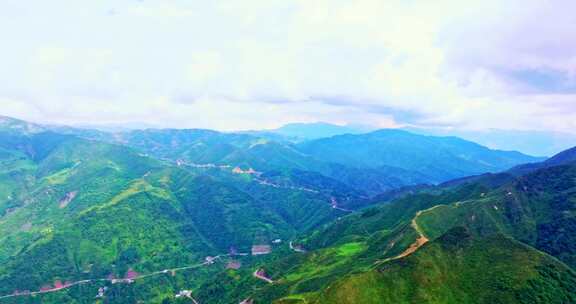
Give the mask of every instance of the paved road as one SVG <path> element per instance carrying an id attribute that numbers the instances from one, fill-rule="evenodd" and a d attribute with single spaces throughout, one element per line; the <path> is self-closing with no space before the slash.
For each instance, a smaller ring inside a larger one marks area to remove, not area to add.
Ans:
<path id="1" fill-rule="evenodd" d="M 275 282 L 274 281 L 266 276 L 259 273 L 261 269 L 256 269 L 253 274 L 253 276 L 259 279 L 271 284 Z"/>
<path id="2" fill-rule="evenodd" d="M 0 299 L 28 296 L 42 294 L 58 292 L 64 290 L 68 289 L 75 286 L 80 285 L 91 283 L 102 282 L 120 283 L 122 284 L 131 283 L 134 281 L 155 276 L 191 269 L 197 268 L 205 266 L 212 264 L 217 260 L 224 256 L 228 256 L 229 254 L 215 256 L 215 257 L 209 261 L 193 265 L 183 267 L 167 269 L 150 273 L 144 275 L 140 275 L 131 279 L 111 279 L 107 278 L 97 279 L 90 279 L 73 282 L 59 288 L 55 288 L 47 290 L 15 294 L 0 296 Z"/>
<path id="3" fill-rule="evenodd" d="M 300 248 L 297 248 L 293 246 L 293 242 L 291 240 L 289 243 L 289 248 L 294 251 L 300 253 L 305 253 L 306 251 Z"/>

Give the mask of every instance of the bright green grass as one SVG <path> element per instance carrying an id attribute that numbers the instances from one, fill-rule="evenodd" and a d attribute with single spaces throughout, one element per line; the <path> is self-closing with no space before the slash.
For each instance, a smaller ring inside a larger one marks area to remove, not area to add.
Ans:
<path id="1" fill-rule="evenodd" d="M 352 243 L 347 243 L 342 245 L 338 247 L 338 255 L 341 256 L 347 257 L 355 255 L 359 253 L 365 249 L 365 243 L 361 242 L 350 242 Z"/>
<path id="2" fill-rule="evenodd" d="M 53 185 L 64 184 L 68 178 L 72 173 L 72 168 L 66 168 L 44 178 L 51 185 Z"/>
<path id="3" fill-rule="evenodd" d="M 106 203 L 101 205 L 95 206 L 84 211 L 80 214 L 85 214 L 89 212 L 95 208 L 100 209 L 108 208 L 117 204 L 125 200 L 130 197 L 140 193 L 146 192 L 152 195 L 156 196 L 161 199 L 168 200 L 171 198 L 170 193 L 166 190 L 162 188 L 152 186 L 149 183 L 142 179 L 139 179 L 132 182 L 128 188 L 119 193 Z"/>
<path id="4" fill-rule="evenodd" d="M 497 236 L 485 239 L 473 239 L 462 229 L 449 231 L 449 232 L 405 259 L 381 265 L 379 269 L 345 277 L 324 290 L 316 303 L 369 303 L 379 304 L 394 303 L 432 303 L 436 304 L 485 303 L 571 303 L 576 299 L 574 291 L 576 287 L 576 274 L 565 265 L 546 255 L 532 248 L 502 236 Z"/>
<path id="5" fill-rule="evenodd" d="M 350 242 L 342 245 L 336 248 L 330 248 L 325 250 L 321 250 L 304 263 L 300 265 L 293 271 L 288 274 L 284 279 L 287 281 L 296 281 L 316 276 L 320 276 L 329 274 L 332 271 L 350 262 L 352 257 L 364 251 L 366 247 L 365 243 L 359 242 Z"/>

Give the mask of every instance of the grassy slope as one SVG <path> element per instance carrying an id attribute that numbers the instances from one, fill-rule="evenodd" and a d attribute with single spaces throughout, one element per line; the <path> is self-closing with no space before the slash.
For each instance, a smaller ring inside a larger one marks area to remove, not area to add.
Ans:
<path id="1" fill-rule="evenodd" d="M 318 292 L 343 276 L 359 272 L 366 274 L 373 262 L 398 255 L 413 243 L 417 235 L 410 223 L 420 209 L 424 211 L 414 220 L 426 236 L 432 240 L 439 238 L 453 227 L 465 226 L 474 237 L 481 238 L 503 234 L 507 235 L 555 256 L 569 265 L 574 266 L 575 246 L 574 233 L 576 165 L 565 165 L 541 170 L 519 178 L 496 189 L 480 184 L 469 184 L 438 193 L 422 193 L 401 198 L 388 205 L 370 208 L 362 212 L 344 218 L 329 225 L 302 241 L 310 252 L 306 254 L 293 254 L 273 260 L 263 266 L 277 283 L 243 295 L 251 294 L 262 303 L 285 297 L 290 301 L 301 299 L 314 299 Z M 362 250 L 355 252 L 350 260 L 338 256 L 338 247 L 361 243 Z M 518 267 L 526 267 L 521 260 L 516 260 Z M 431 264 L 442 265 L 441 261 L 435 261 Z M 493 252 L 499 248 L 495 244 Z M 240 286 L 247 283 L 239 281 Z"/>
<path id="2" fill-rule="evenodd" d="M 448 232 L 436 241 L 426 245 L 414 254 L 404 259 L 395 261 L 368 272 L 348 276 L 327 287 L 317 296 L 308 297 L 310 303 L 481 303 L 570 303 L 576 301 L 576 273 L 563 264 L 550 257 L 527 246 L 502 236 L 495 236 L 484 239 L 472 239 L 462 228 Z"/>
<path id="3" fill-rule="evenodd" d="M 173 267 L 198 263 L 206 256 L 227 252 L 232 246 L 245 253 L 253 243 L 268 242 L 276 238 L 287 239 L 297 232 L 307 231 L 335 217 L 338 213 L 331 209 L 327 196 L 331 193 L 331 186 L 320 185 L 325 194 L 261 186 L 248 177 L 227 174 L 225 178 L 204 176 L 204 173 L 174 168 L 140 155 L 125 147 L 84 140 L 71 136 L 41 133 L 14 136 L 17 145 L 6 145 L 1 169 L 9 176 L 22 175 L 23 182 L 1 184 L 0 193 L 6 194 L 6 199 L 0 203 L 6 212 L 0 218 L 0 293 L 7 294 L 17 290 L 36 290 L 57 280 L 66 281 L 105 277 L 111 274 L 121 278 L 130 267 L 141 274 Z M 128 287 L 112 289 L 118 303 L 152 297 L 158 300 L 171 296 L 180 289 L 194 289 L 222 266 L 200 270 L 177 276 L 167 281 L 148 280 Z M 93 297 L 98 287 L 92 285 L 73 288 L 65 292 L 37 297 L 40 302 L 49 303 L 81 301 Z M 63 199 L 72 193 L 76 193 L 72 201 L 62 204 Z"/>
<path id="4" fill-rule="evenodd" d="M 419 220 L 422 228 L 433 237 L 437 237 L 453 226 L 466 226 L 474 233 L 478 235 L 489 235 L 497 232 L 504 233 L 553 255 L 559 258 L 571 266 L 576 267 L 576 202 L 576 165 L 565 165 L 543 169 L 521 177 L 497 190 L 486 194 L 482 198 L 450 204 L 426 213 Z"/>
<path id="5" fill-rule="evenodd" d="M 478 197 L 483 190 L 470 187 L 456 192 L 448 192 L 440 195 L 422 194 L 399 200 L 389 205 L 370 208 L 363 211 L 340 219 L 320 229 L 315 233 L 299 241 L 310 252 L 306 253 L 293 253 L 287 249 L 277 252 L 266 260 L 239 274 L 230 275 L 226 273 L 203 285 L 201 289 L 200 300 L 206 303 L 230 303 L 241 298 L 252 296 L 260 303 L 268 303 L 285 296 L 300 297 L 307 293 L 313 294 L 345 275 L 360 271 L 369 271 L 377 260 L 398 255 L 412 244 L 417 235 L 409 223 L 418 210 L 425 209 L 440 203 L 464 197 Z M 258 266 L 265 269 L 268 275 L 277 282 L 272 285 L 266 285 L 250 277 L 250 273 Z M 226 281 L 227 289 L 220 288 L 222 281 Z M 256 290 L 251 286 L 259 286 Z"/>
<path id="6" fill-rule="evenodd" d="M 130 267 L 145 272 L 183 263 L 195 262 L 205 255 L 228 249 L 228 240 L 245 249 L 254 238 L 268 238 L 294 233 L 286 219 L 302 218 L 302 225 L 313 228 L 318 223 L 295 211 L 292 199 L 286 200 L 284 208 L 294 212 L 286 216 L 273 206 L 264 205 L 264 194 L 256 200 L 228 186 L 210 179 L 195 177 L 184 171 L 167 167 L 136 154 L 125 148 L 67 138 L 33 139 L 29 146 L 8 153 L 22 158 L 22 164 L 5 171 L 24 173 L 26 182 L 3 186 L 3 191 L 17 197 L 0 203 L 10 207 L 10 212 L 0 218 L 1 245 L 0 288 L 7 290 L 31 288 L 60 279 L 95 277 L 110 273 L 120 276 Z M 462 206 L 476 206 L 472 210 L 484 210 L 483 224 L 468 225 L 475 234 L 485 235 L 497 232 L 505 232 L 525 241 L 533 241 L 557 256 L 566 253 L 571 243 L 549 237 L 565 234 L 570 235 L 571 209 L 563 205 L 572 200 L 572 175 L 554 171 L 534 178 L 533 182 L 512 189 L 510 196 L 508 189 L 482 195 L 488 189 L 473 185 L 440 195 L 422 194 L 403 199 L 382 208 L 373 208 L 341 220 L 303 241 L 307 249 L 317 249 L 305 255 L 271 256 L 265 265 L 267 272 L 279 283 L 269 286 L 250 277 L 252 269 L 226 272 L 211 283 L 200 285 L 207 277 L 207 273 L 146 282 L 114 291 L 116 302 L 130 303 L 138 299 L 154 299 L 158 301 L 174 292 L 176 288 L 200 288 L 202 302 L 229 303 L 254 293 L 265 303 L 284 296 L 313 299 L 324 286 L 355 272 L 369 272 L 375 259 L 395 256 L 410 245 L 417 235 L 409 225 L 416 212 L 440 204 L 451 205 L 424 214 L 418 221 L 431 239 L 440 236 L 448 227 L 461 224 L 468 214 Z M 93 298 L 94 288 L 84 291 L 79 288 L 63 294 L 42 298 L 46 304 Z M 518 189 L 524 190 L 526 185 L 535 190 L 528 209 L 516 195 Z M 59 201 L 70 191 L 78 191 L 78 196 L 64 208 L 59 208 Z M 492 198 L 504 198 L 498 207 L 506 212 L 494 220 Z M 541 202 L 560 204 L 560 213 L 550 212 Z M 234 287 L 223 290 L 213 287 L 227 281 Z M 556 177 L 563 177 L 543 184 L 535 182 Z M 216 222 L 223 224 L 217 230 L 210 226 Z M 248 218 L 239 214 L 251 209 Z M 544 221 L 559 216 L 562 221 Z M 542 223 L 544 229 L 533 230 Z M 269 201 L 281 194 L 275 193 Z M 536 218 L 534 213 L 546 216 Z M 547 231 L 545 238 L 538 236 Z"/>
<path id="7" fill-rule="evenodd" d="M 279 236 L 285 237 L 293 233 L 292 227 L 271 209 L 236 189 L 208 178 L 197 177 L 180 169 L 167 167 L 153 160 L 139 156 L 127 148 L 65 137 L 48 149 L 34 154 L 43 156 L 34 158 L 18 150 L 11 151 L 15 156 L 24 158 L 19 168 L 1 167 L 10 174 L 16 170 L 28 172 L 30 183 L 2 184 L 0 189 L 14 198 L 0 205 L 12 204 L 9 212 L 0 217 L 0 290 L 3 295 L 16 290 L 38 290 L 42 285 L 52 283 L 56 280 L 71 281 L 80 279 L 105 277 L 110 274 L 122 277 L 130 266 L 141 273 L 197 263 L 207 255 L 227 252 L 231 245 L 245 251 L 255 242 L 266 241 Z M 172 285 L 146 287 L 159 289 L 156 294 L 173 294 Z M 191 288 L 202 277 L 186 278 L 182 287 Z M 77 193 L 73 200 L 64 206 L 60 202 L 71 192 Z M 94 290 L 90 290 L 81 296 L 94 297 Z M 223 227 L 213 227 L 216 222 Z M 69 292 L 78 294 L 77 289 Z"/>

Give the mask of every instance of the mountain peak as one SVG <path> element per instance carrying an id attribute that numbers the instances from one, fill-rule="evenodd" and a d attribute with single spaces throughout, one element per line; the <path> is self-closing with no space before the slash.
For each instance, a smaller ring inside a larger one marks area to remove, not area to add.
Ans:
<path id="1" fill-rule="evenodd" d="M 293 123 L 287 124 L 277 129 L 271 130 L 271 132 L 285 136 L 306 139 L 315 139 L 346 134 L 358 134 L 365 133 L 370 130 L 365 127 L 357 127 L 346 125 L 340 125 L 323 122 L 316 122 L 312 123 Z"/>
<path id="2" fill-rule="evenodd" d="M 18 131 L 26 133 L 37 133 L 45 129 L 42 126 L 32 123 L 11 117 L 5 116 L 0 116 L 0 129 Z"/>
<path id="3" fill-rule="evenodd" d="M 569 149 L 563 151 L 557 154 L 546 161 L 547 164 L 551 165 L 555 165 L 564 164 L 576 161 L 576 146 Z"/>

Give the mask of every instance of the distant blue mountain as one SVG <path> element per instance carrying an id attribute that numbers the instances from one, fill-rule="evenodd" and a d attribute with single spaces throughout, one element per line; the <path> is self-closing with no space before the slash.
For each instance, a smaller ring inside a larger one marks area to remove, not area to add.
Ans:
<path id="1" fill-rule="evenodd" d="M 408 127 L 402 129 L 416 134 L 438 136 L 456 136 L 474 142 L 492 149 L 508 151 L 519 151 L 531 155 L 549 157 L 576 145 L 576 134 L 550 131 L 530 131 L 497 129 L 475 130 L 443 129 L 431 128 Z M 347 134 L 364 134 L 377 129 L 366 126 L 352 126 L 348 125 L 344 126 L 321 122 L 316 123 L 291 123 L 277 129 L 249 132 L 252 134 L 275 140 L 286 140 L 294 142 L 318 139 Z"/>
<path id="2" fill-rule="evenodd" d="M 343 126 L 320 122 L 315 123 L 293 123 L 285 125 L 277 129 L 269 130 L 268 132 L 290 137 L 301 139 L 316 139 L 335 136 L 335 135 L 350 134 L 362 134 L 371 131 L 369 128 L 360 126 L 359 127 L 347 126 Z"/>
<path id="3" fill-rule="evenodd" d="M 491 129 L 474 131 L 450 129 L 451 130 L 416 128 L 406 128 L 405 130 L 420 134 L 440 136 L 448 136 L 446 135 L 456 136 L 479 143 L 490 148 L 504 150 L 514 150 L 523 152 L 531 155 L 544 156 L 551 156 L 576 145 L 576 134 L 548 131 L 531 131 L 511 130 Z"/>
<path id="4" fill-rule="evenodd" d="M 324 124 L 290 126 L 282 129 L 294 132 L 284 132 L 292 136 L 269 132 L 224 133 L 208 130 L 179 130 L 169 129 L 155 130 L 151 129 L 134 131 L 116 135 L 114 139 L 146 153 L 164 159 L 180 159 L 194 163 L 203 164 L 209 163 L 238 166 L 264 172 L 288 172 L 295 170 L 314 172 L 336 180 L 356 189 L 372 195 L 403 186 L 425 183 L 439 183 L 455 178 L 491 172 L 499 172 L 521 164 L 537 162 L 543 159 L 516 152 L 492 150 L 478 144 L 455 137 L 424 136 L 397 129 L 387 129 L 359 134 L 344 134 L 325 137 L 336 132 L 360 132 L 360 130 Z M 324 137 L 316 139 L 289 140 L 297 135 L 310 137 L 324 135 Z M 316 128 L 325 130 L 311 133 L 294 131 L 310 130 Z"/>
<path id="5" fill-rule="evenodd" d="M 308 155 L 324 161 L 341 164 L 349 167 L 360 168 L 376 168 L 384 166 L 391 166 L 419 173 L 429 177 L 432 181 L 438 182 L 474 174 L 503 171 L 519 164 L 541 161 L 543 158 L 534 157 L 514 151 L 493 150 L 479 144 L 456 137 L 425 136 L 397 129 L 384 129 L 364 134 L 352 135 L 341 135 L 304 142 L 298 145 L 298 149 Z"/>

